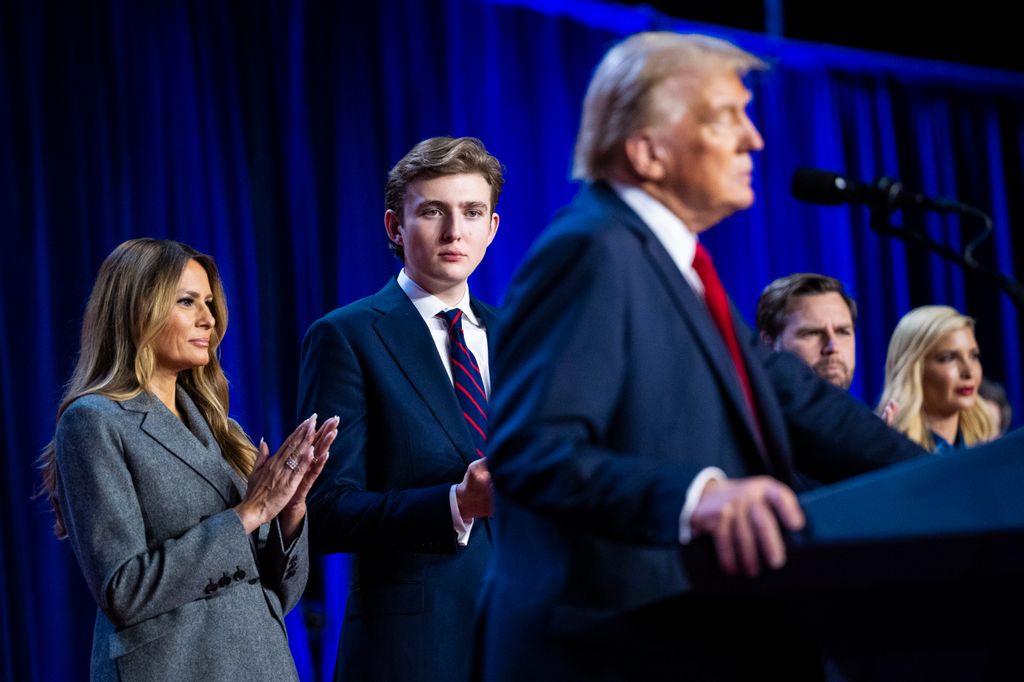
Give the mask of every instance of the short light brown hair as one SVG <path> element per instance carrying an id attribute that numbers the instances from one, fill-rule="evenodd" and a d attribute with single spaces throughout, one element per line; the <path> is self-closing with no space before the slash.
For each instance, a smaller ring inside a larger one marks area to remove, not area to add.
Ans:
<path id="1" fill-rule="evenodd" d="M 857 304 L 846 292 L 841 282 L 835 278 L 815 273 L 796 273 L 775 280 L 765 287 L 758 300 L 756 312 L 756 324 L 760 333 L 773 343 L 780 337 L 785 329 L 788 315 L 792 312 L 795 298 L 806 296 L 820 295 L 833 292 L 840 295 L 850 311 L 851 320 L 855 325 L 857 318 Z"/>
<path id="2" fill-rule="evenodd" d="M 402 221 L 404 201 L 409 184 L 417 180 L 460 174 L 480 174 L 491 189 L 490 211 L 494 212 L 504 183 L 503 170 L 498 159 L 489 153 L 481 141 L 474 137 L 462 137 L 456 138 L 444 136 L 429 138 L 418 143 L 390 170 L 385 190 L 385 209 L 393 211 Z M 404 251 L 402 246 L 389 240 L 389 247 L 404 263 Z"/>
<path id="3" fill-rule="evenodd" d="M 724 40 L 704 35 L 667 32 L 645 32 L 633 35 L 611 48 L 598 65 L 587 89 L 575 151 L 572 175 L 574 179 L 590 181 L 609 178 L 620 165 L 625 141 L 635 131 L 667 118 L 670 123 L 684 113 L 677 105 L 687 103 L 680 101 L 667 102 L 660 86 L 670 79 L 730 70 L 742 77 L 750 71 L 768 68 L 766 62 Z M 668 104 L 676 105 L 674 109 L 667 109 Z"/>

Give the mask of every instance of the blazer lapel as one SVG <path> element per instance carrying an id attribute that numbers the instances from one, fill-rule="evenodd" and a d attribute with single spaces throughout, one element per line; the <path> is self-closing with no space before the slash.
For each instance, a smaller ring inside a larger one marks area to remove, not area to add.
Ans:
<path id="1" fill-rule="evenodd" d="M 646 255 L 650 260 L 659 279 L 668 291 L 683 319 L 693 333 L 725 392 L 746 425 L 748 434 L 763 457 L 766 455 L 756 435 L 756 428 L 752 421 L 734 365 L 720 333 L 714 323 L 703 300 L 693 290 L 660 242 L 638 216 L 608 187 L 597 185 L 592 187 L 600 200 L 604 200 L 622 222 L 635 232 L 644 243 Z"/>
<path id="2" fill-rule="evenodd" d="M 776 401 L 763 397 L 774 395 L 774 387 L 762 366 L 761 361 L 752 351 L 750 338 L 753 333 L 734 309 L 733 316 L 741 353 L 746 364 L 752 391 L 758 403 L 762 433 L 769 456 L 775 460 L 774 474 L 785 483 L 792 483 L 793 464 L 790 443 L 784 417 Z"/>
<path id="3" fill-rule="evenodd" d="M 489 357 L 494 357 L 495 349 L 494 341 L 495 337 L 490 331 L 494 323 L 496 311 L 493 307 L 471 296 L 470 304 L 475 314 L 486 331 L 487 345 Z"/>
<path id="4" fill-rule="evenodd" d="M 247 483 L 231 466 L 227 461 L 207 422 L 188 394 L 182 388 L 178 387 L 178 403 L 186 412 L 191 433 L 206 449 L 210 457 L 219 464 L 221 469 L 227 473 L 228 479 L 237 496 L 236 501 L 240 501 L 244 496 Z"/>
<path id="5" fill-rule="evenodd" d="M 421 316 L 396 281 L 392 280 L 375 298 L 374 305 L 384 315 L 372 325 L 379 337 L 400 370 L 411 383 L 431 413 L 439 423 L 466 464 L 477 459 L 474 446 L 450 381 L 438 354 L 433 340 Z"/>
<path id="6" fill-rule="evenodd" d="M 184 408 L 191 423 L 199 427 L 200 437 L 195 436 L 184 423 L 173 415 L 155 396 L 145 391 L 136 397 L 120 403 L 125 409 L 145 414 L 139 428 L 164 448 L 191 468 L 217 491 L 227 505 L 235 504 L 240 498 L 241 493 L 204 419 L 187 395 L 179 388 L 178 401 Z"/>
<path id="7" fill-rule="evenodd" d="M 718 377 L 729 398 L 741 416 L 752 439 L 756 442 L 755 429 L 732 358 L 727 349 L 721 334 L 711 317 L 704 302 L 697 295 L 679 272 L 674 263 L 657 240 L 648 240 L 647 245 L 648 254 L 654 263 L 660 278 L 671 293 L 684 319 L 693 331 L 713 370 Z"/>

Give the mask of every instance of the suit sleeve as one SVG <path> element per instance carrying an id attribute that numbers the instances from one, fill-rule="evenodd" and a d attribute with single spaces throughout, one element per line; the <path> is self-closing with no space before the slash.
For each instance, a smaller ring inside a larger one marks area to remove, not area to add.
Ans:
<path id="1" fill-rule="evenodd" d="M 370 490 L 367 485 L 369 457 L 386 462 L 390 453 L 371 450 L 367 393 L 374 377 L 365 375 L 360 360 L 347 337 L 335 323 L 322 320 L 311 326 L 303 344 L 299 386 L 299 414 L 315 413 L 325 416 L 339 415 L 338 435 L 332 446 L 329 460 L 308 498 L 312 547 L 319 552 L 352 552 L 372 548 L 382 548 L 435 553 L 455 553 L 457 545 L 449 503 L 450 483 L 397 490 Z M 392 409 L 401 410 L 408 407 L 395 404 Z"/>
<path id="2" fill-rule="evenodd" d="M 629 452 L 629 443 L 609 447 L 608 436 L 620 415 L 619 404 L 626 399 L 630 335 L 642 333 L 631 310 L 644 297 L 641 285 L 635 284 L 623 250 L 637 249 L 636 239 L 564 235 L 536 244 L 509 292 L 498 327 L 495 357 L 489 465 L 501 501 L 516 504 L 565 524 L 627 542 L 666 545 L 678 544 L 679 519 L 688 486 L 701 468 L 685 457 L 652 457 L 651 453 Z"/>
<path id="3" fill-rule="evenodd" d="M 240 570 L 246 580 L 259 574 L 249 539 L 237 514 L 231 508 L 200 520 L 197 512 L 196 525 L 177 537 L 148 546 L 144 514 L 135 490 L 146 482 L 133 480 L 126 458 L 127 453 L 110 408 L 77 402 L 62 415 L 55 437 L 58 474 L 58 495 L 68 534 L 92 595 L 100 608 L 117 628 L 123 628 L 175 609 L 191 601 L 206 598 L 216 589 L 229 589 L 242 581 Z M 216 584 L 226 576 L 226 584 Z"/>
<path id="4" fill-rule="evenodd" d="M 267 536 L 259 548 L 259 554 L 261 570 L 260 574 L 263 584 L 277 593 L 285 613 L 290 612 L 297 604 L 302 595 L 308 579 L 309 566 L 308 517 L 303 522 L 298 535 L 289 545 L 285 545 L 279 522 L 276 518 L 269 524 Z"/>
<path id="5" fill-rule="evenodd" d="M 798 472 L 809 475 L 819 483 L 830 483 L 924 455 L 925 451 L 902 434 L 892 429 L 861 402 L 845 391 L 821 379 L 800 359 L 788 352 L 771 352 L 755 339 L 751 339 L 751 344 L 769 376 L 785 418 Z"/>

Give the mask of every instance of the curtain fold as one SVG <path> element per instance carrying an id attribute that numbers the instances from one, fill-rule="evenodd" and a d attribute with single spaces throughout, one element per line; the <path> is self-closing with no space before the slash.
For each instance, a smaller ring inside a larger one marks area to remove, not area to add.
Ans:
<path id="1" fill-rule="evenodd" d="M 867 208 L 800 205 L 788 195 L 791 172 L 800 165 L 826 168 L 868 181 L 888 174 L 920 192 L 956 197 L 991 214 L 995 230 L 978 257 L 1010 276 L 1024 277 L 1020 225 L 1024 209 L 1024 75 L 897 58 L 686 23 L 651 11 L 602 3 L 457 0 L 383 0 L 379 3 L 102 0 L 94 3 L 26 2 L 0 4 L 0 207 L 4 226 L 0 260 L 0 440 L 3 444 L 0 669 L 7 679 L 86 679 L 94 608 L 67 543 L 54 541 L 45 502 L 28 498 L 37 482 L 36 456 L 52 436 L 56 404 L 73 365 L 81 311 L 101 260 L 122 240 L 139 236 L 174 237 L 214 256 L 222 270 L 231 316 L 222 359 L 232 386 L 230 410 L 252 437 L 278 444 L 302 415 L 295 414 L 299 348 L 307 326 L 330 309 L 377 291 L 398 268 L 383 234 L 383 188 L 388 170 L 417 140 L 434 135 L 478 135 L 507 168 L 499 234 L 471 284 L 475 294 L 496 304 L 533 239 L 576 190 L 568 178 L 582 98 L 590 74 L 607 47 L 628 32 L 650 28 L 713 32 L 767 57 L 773 68 L 752 78 L 752 113 L 768 144 L 755 159 L 756 205 L 704 235 L 727 288 L 750 322 L 760 290 L 773 278 L 797 271 L 816 271 L 842 278 L 861 308 L 855 393 L 872 405 L 880 394 L 887 339 L 900 316 L 913 306 L 947 302 L 976 317 L 986 373 L 1007 385 L 1018 425 L 1023 407 L 1020 313 L 1005 295 L 936 257 L 871 232 Z M 349 571 L 344 556 L 321 559 L 302 606 L 287 619 L 302 679 L 331 679 Z M 905 213 L 893 218 L 957 247 L 978 229 L 967 219 Z"/>

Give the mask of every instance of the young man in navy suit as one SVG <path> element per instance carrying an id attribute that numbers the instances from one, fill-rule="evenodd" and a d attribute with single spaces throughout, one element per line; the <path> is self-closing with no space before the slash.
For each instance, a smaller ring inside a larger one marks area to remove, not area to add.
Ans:
<path id="1" fill-rule="evenodd" d="M 490 330 L 495 310 L 470 295 L 467 280 L 481 261 L 500 224 L 495 208 L 504 181 L 500 164 L 476 138 L 437 137 L 420 142 L 390 171 L 385 193 L 385 227 L 390 247 L 404 263 L 401 272 L 376 294 L 329 313 L 310 327 L 302 347 L 299 408 L 341 417 L 330 460 L 308 500 L 312 547 L 321 552 L 353 552 L 352 580 L 339 647 L 336 680 L 457 680 L 468 676 L 474 607 L 492 543 L 487 517 L 491 514 L 491 483 L 484 456 L 487 434 L 487 400 L 490 390 Z"/>
<path id="2" fill-rule="evenodd" d="M 679 548 L 696 536 L 710 536 L 723 572 L 752 576 L 786 562 L 782 531 L 800 529 L 805 519 L 790 485 L 795 469 L 827 482 L 923 454 L 842 390 L 820 380 L 798 358 L 764 348 L 731 306 L 698 235 L 755 200 L 751 185 L 752 157 L 765 143 L 746 112 L 751 96 L 741 78 L 764 63 L 718 38 L 667 33 L 640 33 L 613 47 L 596 69 L 584 103 L 573 174 L 586 184 L 531 248 L 509 289 L 498 326 L 489 461 L 496 492 L 494 568 L 485 587 L 481 663 L 486 680 L 626 680 L 799 679 L 821 675 L 820 659 L 783 607 L 739 594 L 715 599 L 689 595 L 690 579 Z"/>

